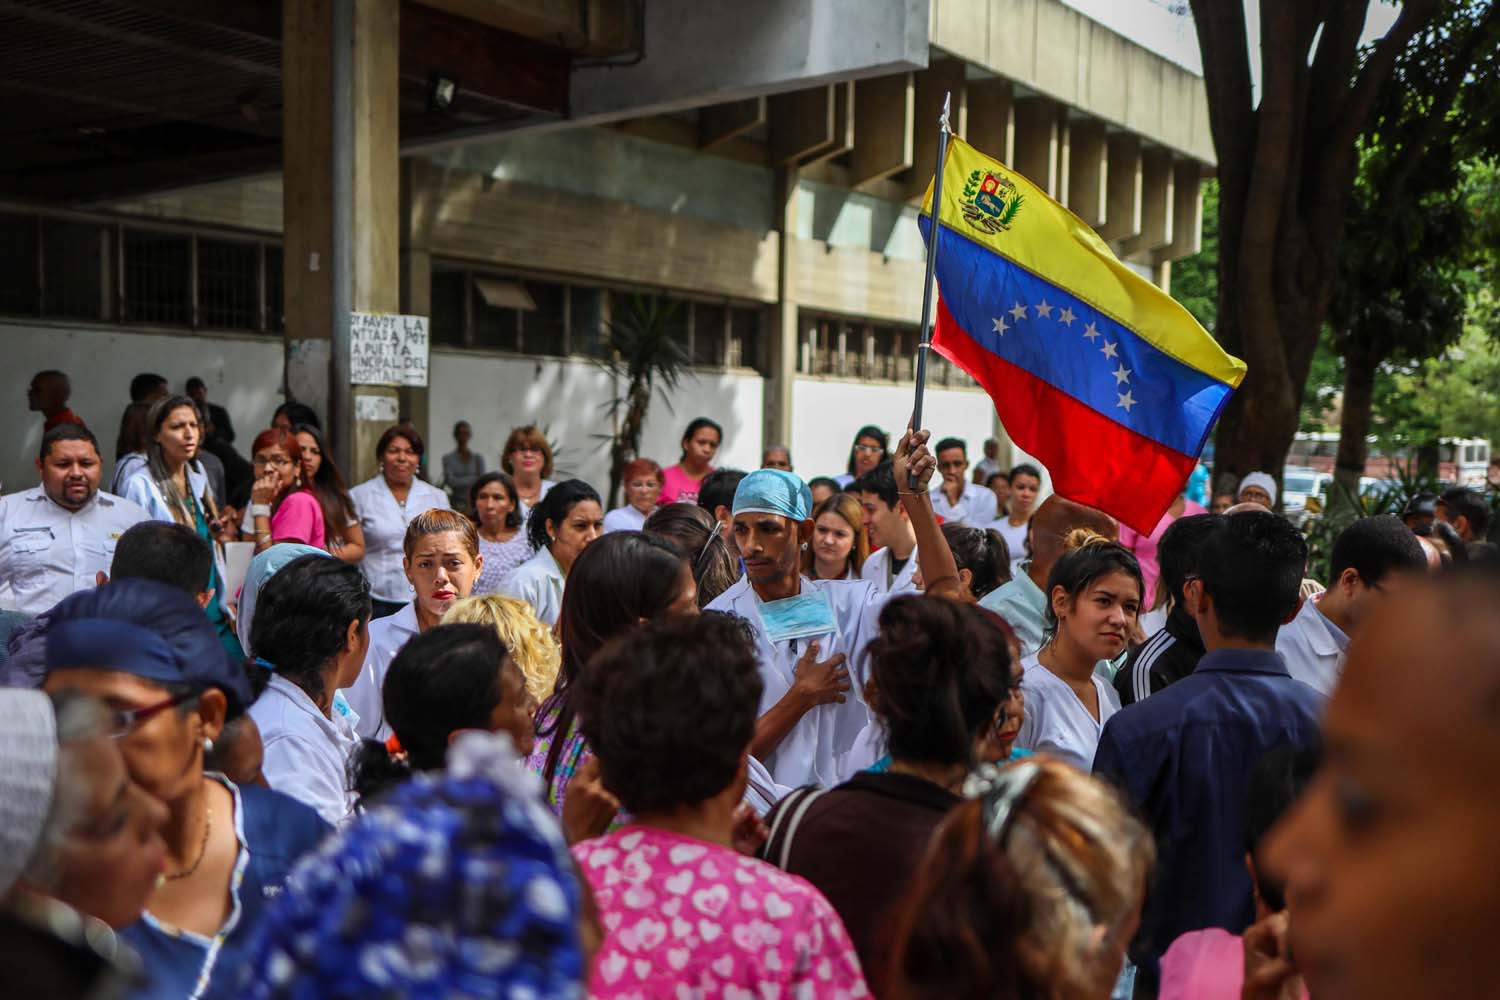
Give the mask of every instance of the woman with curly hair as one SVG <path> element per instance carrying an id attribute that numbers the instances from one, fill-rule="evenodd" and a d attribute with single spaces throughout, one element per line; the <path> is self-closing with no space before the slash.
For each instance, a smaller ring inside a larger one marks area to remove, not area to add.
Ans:
<path id="1" fill-rule="evenodd" d="M 475 596 L 455 602 L 443 616 L 441 624 L 481 624 L 494 629 L 524 676 L 527 692 L 534 701 L 533 710 L 554 690 L 561 661 L 561 649 L 553 631 L 542 624 L 524 601 L 492 594 Z"/>

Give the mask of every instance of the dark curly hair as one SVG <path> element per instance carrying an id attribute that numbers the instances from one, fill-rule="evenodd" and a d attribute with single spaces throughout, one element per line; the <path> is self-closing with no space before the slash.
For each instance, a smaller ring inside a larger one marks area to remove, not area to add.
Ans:
<path id="1" fill-rule="evenodd" d="M 971 763 L 976 736 L 994 721 L 996 711 L 1009 696 L 1011 665 L 1006 633 L 994 615 L 975 605 L 911 595 L 895 598 L 880 612 L 878 636 L 868 645 L 868 670 L 876 688 L 874 710 L 887 732 L 889 751 L 894 759 L 946 764 Z"/>
<path id="2" fill-rule="evenodd" d="M 554 529 L 564 521 L 575 505 L 585 501 L 601 502 L 597 492 L 589 483 L 576 479 L 557 482 L 533 508 L 526 525 L 528 540 L 534 552 L 551 546 L 553 538 L 548 528 L 549 523 Z"/>
<path id="3" fill-rule="evenodd" d="M 707 613 L 652 622 L 609 643 L 589 662 L 576 688 L 581 730 L 600 762 L 603 784 L 634 814 L 695 805 L 722 793 L 734 779 L 753 735 L 763 687 L 752 637 L 744 621 L 723 614 Z"/>
<path id="4" fill-rule="evenodd" d="M 355 760 L 353 787 L 363 801 L 402 781 L 413 772 L 442 769 L 452 733 L 465 729 L 490 730 L 490 719 L 503 698 L 502 671 L 509 652 L 493 627 L 474 624 L 440 625 L 411 639 L 392 660 L 382 688 L 383 713 L 407 759 L 403 761 L 390 753 L 385 744 L 366 740 Z"/>
<path id="5" fill-rule="evenodd" d="M 250 644 L 258 659 L 274 665 L 274 673 L 293 683 L 318 704 L 328 694 L 324 673 L 331 659 L 344 647 L 350 622 L 367 623 L 373 610 L 369 587 L 359 567 L 328 556 L 308 554 L 293 561 L 274 574 L 259 593 L 251 629 Z"/>
<path id="6" fill-rule="evenodd" d="M 620 531 L 604 535 L 584 549 L 569 572 L 558 623 L 563 659 L 554 692 L 535 716 L 540 721 L 556 715 L 550 724 L 539 723 L 537 735 L 567 734 L 575 716 L 572 688 L 587 662 L 610 640 L 663 613 L 678 595 L 678 583 L 685 557 L 671 541 L 642 532 Z M 565 740 L 560 736 L 552 741 L 542 772 L 545 782 L 552 783 Z"/>
<path id="7" fill-rule="evenodd" d="M 941 529 L 959 569 L 967 569 L 971 572 L 970 592 L 976 598 L 981 598 L 1011 580 L 1010 562 L 1011 555 L 1003 536 L 993 529 L 983 529 L 947 522 Z"/>

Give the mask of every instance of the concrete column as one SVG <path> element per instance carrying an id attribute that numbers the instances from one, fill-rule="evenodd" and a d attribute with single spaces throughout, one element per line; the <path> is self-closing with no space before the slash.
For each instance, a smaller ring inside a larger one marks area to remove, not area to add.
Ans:
<path id="1" fill-rule="evenodd" d="M 1108 159 L 1104 121 L 1096 119 L 1079 119 L 1071 123 L 1069 137 L 1068 207 L 1086 223 L 1096 229 L 1104 223 L 1107 215 Z"/>
<path id="2" fill-rule="evenodd" d="M 1059 140 L 1057 106 L 1045 98 L 1028 97 L 1015 101 L 1015 134 L 1013 167 L 1055 199 L 1058 195 Z"/>
<path id="3" fill-rule="evenodd" d="M 1142 223 L 1140 234 L 1121 243 L 1121 256 L 1137 258 L 1140 262 L 1154 265 L 1154 253 L 1169 246 L 1173 240 L 1175 200 L 1175 177 L 1171 154 L 1164 149 L 1154 148 L 1142 152 Z"/>
<path id="4" fill-rule="evenodd" d="M 301 0 L 283 5 L 285 278 L 286 284 L 286 383 L 288 394 L 324 413 L 334 453 L 351 481 L 360 481 L 375 473 L 374 443 L 398 408 L 395 388 L 347 386 L 349 312 L 398 312 L 400 305 L 398 138 L 399 0 Z"/>
<path id="5" fill-rule="evenodd" d="M 966 131 L 959 132 L 977 149 L 1015 169 L 1015 109 L 1010 81 L 1000 77 L 967 82 L 965 89 L 966 103 Z"/>
<path id="6" fill-rule="evenodd" d="M 429 219 L 425 207 L 431 203 L 423 186 L 427 174 L 422 170 L 423 162 L 414 158 L 400 161 L 400 266 L 399 311 L 405 314 L 430 316 L 431 300 L 431 260 Z M 399 390 L 400 417 L 414 424 L 423 435 L 430 450 L 425 463 L 430 473 L 436 470 L 436 450 L 446 439 L 445 429 L 430 426 L 429 387 L 405 387 Z"/>
<path id="7" fill-rule="evenodd" d="M 1131 238 L 1139 234 L 1142 228 L 1143 173 L 1139 138 L 1133 134 L 1117 133 L 1108 136 L 1107 143 L 1108 166 L 1106 215 L 1102 226 L 1098 227 L 1099 235 L 1107 241 L 1117 241 Z"/>
<path id="8" fill-rule="evenodd" d="M 797 167 L 791 166 L 777 170 L 775 203 L 779 212 L 778 300 L 772 311 L 767 357 L 769 369 L 764 385 L 762 442 L 790 442 L 792 438 L 793 414 L 793 385 L 796 375 L 800 339 L 798 309 L 795 299 L 795 266 L 797 219 Z"/>

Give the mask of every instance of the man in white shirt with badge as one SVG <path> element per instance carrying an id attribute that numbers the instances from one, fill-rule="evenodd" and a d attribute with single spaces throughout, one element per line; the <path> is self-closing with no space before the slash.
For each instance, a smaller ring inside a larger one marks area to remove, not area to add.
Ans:
<path id="1" fill-rule="evenodd" d="M 951 437 L 940 440 L 935 451 L 938 469 L 943 479 L 939 487 L 931 492 L 931 501 L 935 514 L 945 522 L 987 529 L 998 517 L 997 501 L 993 492 L 985 486 L 965 481 L 968 464 L 965 441 Z"/>
<path id="2" fill-rule="evenodd" d="M 861 578 L 872 583 L 880 593 L 893 594 L 916 592 L 915 579 L 917 568 L 916 537 L 905 508 L 900 500 L 891 462 L 887 461 L 852 482 L 848 489 L 861 502 L 863 521 L 872 551 L 861 568 Z"/>
<path id="3" fill-rule="evenodd" d="M 32 615 L 44 613 L 70 594 L 96 586 L 100 574 L 109 571 L 118 537 L 131 526 L 151 519 L 145 510 L 133 502 L 98 490 L 103 469 L 98 442 L 83 425 L 68 423 L 53 428 L 44 435 L 37 466 L 41 474 L 41 485 L 0 499 L 0 606 Z"/>
<path id="4" fill-rule="evenodd" d="M 1416 536 L 1393 514 L 1358 519 L 1336 537 L 1330 556 L 1330 574 L 1328 590 L 1304 601 L 1293 620 L 1280 628 L 1275 646 L 1292 677 L 1329 696 L 1342 673 L 1349 645 L 1378 592 L 1392 588 L 1403 574 L 1423 572 L 1427 566 L 1425 554 Z"/>

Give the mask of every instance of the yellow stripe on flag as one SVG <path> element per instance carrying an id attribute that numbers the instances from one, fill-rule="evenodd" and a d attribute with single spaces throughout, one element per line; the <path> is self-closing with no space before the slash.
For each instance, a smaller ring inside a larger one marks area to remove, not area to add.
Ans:
<path id="1" fill-rule="evenodd" d="M 1091 228 L 1023 176 L 953 136 L 947 149 L 940 223 L 1099 309 L 1163 352 L 1197 370 L 1232 387 L 1238 387 L 1246 372 L 1246 363 L 1226 353 L 1206 330 L 1172 297 L 1125 266 Z M 931 216 L 932 188 L 929 184 L 921 212 Z"/>

